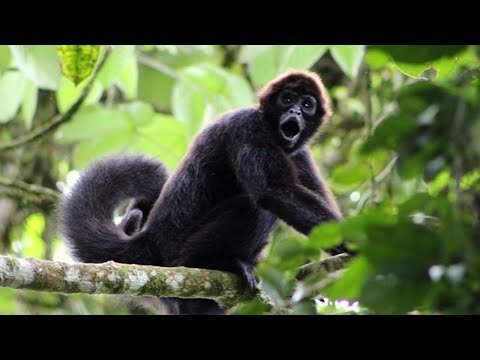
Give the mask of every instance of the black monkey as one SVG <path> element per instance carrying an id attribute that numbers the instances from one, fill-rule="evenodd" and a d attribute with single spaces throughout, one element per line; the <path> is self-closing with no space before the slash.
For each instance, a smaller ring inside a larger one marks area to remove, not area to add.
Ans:
<path id="1" fill-rule="evenodd" d="M 313 162 L 307 142 L 331 115 L 329 101 L 322 83 L 317 75 L 306 71 L 291 71 L 270 82 L 260 93 L 258 107 L 230 112 L 208 126 L 195 139 L 187 155 L 169 177 L 161 162 L 139 155 L 128 155 L 106 158 L 92 164 L 82 175 L 68 196 L 64 197 L 61 207 L 60 217 L 63 234 L 70 244 L 77 259 L 86 262 L 103 262 L 111 260 L 123 263 L 151 264 L 161 266 L 183 266 L 222 270 L 239 274 L 250 288 L 256 286 L 254 270 L 258 257 L 275 225 L 278 217 L 305 235 L 320 222 L 340 220 L 342 216 L 335 200 Z M 223 313 L 214 301 L 199 299 L 170 299 L 171 311 L 182 314 Z M 121 201 L 134 199 L 121 223 L 116 227 L 112 220 L 114 211 Z M 332 249 L 334 254 L 346 248 Z"/>

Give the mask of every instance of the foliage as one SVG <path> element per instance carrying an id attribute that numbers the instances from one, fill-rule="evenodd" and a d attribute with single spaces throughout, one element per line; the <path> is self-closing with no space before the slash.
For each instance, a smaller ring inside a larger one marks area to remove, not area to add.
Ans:
<path id="1" fill-rule="evenodd" d="M 239 314 L 331 314 L 480 313 L 480 264 L 479 221 L 480 195 L 479 142 L 474 140 L 480 136 L 480 48 L 476 46 L 375 46 L 302 45 L 278 46 L 183 46 L 162 45 L 112 46 L 110 56 L 99 73 L 84 103 L 71 120 L 52 133 L 45 134 L 41 140 L 0 155 L 2 176 L 61 191 L 87 163 L 107 153 L 127 150 L 143 152 L 161 158 L 171 170 L 176 168 L 196 133 L 226 110 L 255 105 L 255 93 L 266 83 L 288 68 L 312 69 L 321 75 L 331 95 L 335 115 L 312 145 L 315 157 L 338 199 L 345 215 L 344 222 L 320 224 L 307 239 L 282 223 L 274 233 L 258 268 L 262 289 L 272 302 L 272 308 L 256 301 L 238 305 L 232 312 Z M 12 46 L 0 46 L 0 144 L 6 143 L 46 122 L 58 113 L 65 113 L 79 97 L 95 65 L 104 54 L 106 46 Z M 27 197 L 0 186 L 0 252 L 67 261 L 70 257 L 56 231 L 54 210 L 51 203 L 29 201 Z M 2 289 L 0 293 L 0 313 L 159 313 L 162 309 L 150 301 L 115 300 L 111 297 L 69 296 Z M 345 269 L 328 275 L 313 274 L 299 281 L 296 277 L 299 266 L 326 256 L 323 250 L 343 240 L 359 254 Z"/>

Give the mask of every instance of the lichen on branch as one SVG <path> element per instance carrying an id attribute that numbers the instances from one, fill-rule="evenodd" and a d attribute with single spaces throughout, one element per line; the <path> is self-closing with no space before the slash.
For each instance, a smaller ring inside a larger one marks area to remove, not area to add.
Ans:
<path id="1" fill-rule="evenodd" d="M 157 297 L 202 298 L 216 300 L 223 308 L 230 308 L 236 304 L 253 298 L 255 294 L 249 293 L 236 275 L 220 271 L 181 267 L 162 267 L 116 263 L 112 261 L 99 264 L 71 263 L 55 262 L 30 258 L 19 258 L 8 256 L 0 256 L 0 286 L 23 289 L 65 293 L 110 294 L 150 295 Z"/>

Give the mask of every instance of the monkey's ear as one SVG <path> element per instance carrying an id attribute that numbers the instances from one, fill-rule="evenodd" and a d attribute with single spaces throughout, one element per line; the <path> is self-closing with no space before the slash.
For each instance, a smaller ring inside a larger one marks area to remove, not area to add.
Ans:
<path id="1" fill-rule="evenodd" d="M 332 113 L 329 97 L 321 79 L 318 75 L 312 72 L 303 70 L 290 70 L 275 78 L 263 87 L 258 93 L 260 109 L 265 111 L 272 105 L 279 91 L 286 86 L 296 87 L 300 86 L 303 90 L 312 94 L 317 100 L 323 113 L 321 120 L 326 121 L 331 117 Z"/>

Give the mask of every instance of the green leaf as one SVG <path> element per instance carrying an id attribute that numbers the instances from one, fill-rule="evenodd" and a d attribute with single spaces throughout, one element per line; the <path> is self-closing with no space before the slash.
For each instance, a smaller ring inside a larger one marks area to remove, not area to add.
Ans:
<path id="1" fill-rule="evenodd" d="M 185 123 L 187 128 L 187 135 L 189 139 L 192 139 L 202 125 L 204 119 L 206 107 L 206 102 L 201 93 L 197 91 L 186 81 L 179 81 L 173 91 L 172 101 L 173 109 L 173 113 L 175 117 Z"/>
<path id="2" fill-rule="evenodd" d="M 375 130 L 373 135 L 367 139 L 361 150 L 363 154 L 371 153 L 379 149 L 383 149 L 398 150 L 399 146 L 403 143 L 404 139 L 416 130 L 417 126 L 415 118 L 402 114 L 397 115 L 393 115 L 385 119 Z"/>
<path id="3" fill-rule="evenodd" d="M 351 78 L 357 77 L 359 69 L 361 65 L 365 52 L 365 45 L 331 45 L 330 49 L 332 56 L 343 71 Z"/>
<path id="4" fill-rule="evenodd" d="M 41 258 L 43 257 L 45 249 L 45 245 L 42 236 L 43 232 L 45 228 L 45 219 L 42 213 L 38 213 L 31 214 L 26 220 L 24 232 L 23 232 L 21 240 L 22 244 L 22 255 L 26 257 Z"/>
<path id="5" fill-rule="evenodd" d="M 409 260 L 405 259 L 404 261 L 392 261 L 377 267 L 365 284 L 361 292 L 360 302 L 378 314 L 403 314 L 422 304 L 426 300 L 430 290 L 427 268 Z"/>
<path id="6" fill-rule="evenodd" d="M 274 46 L 272 45 L 243 45 L 238 56 L 238 60 L 242 63 L 249 63 L 251 62 L 257 57 L 268 50 L 269 50 Z"/>
<path id="7" fill-rule="evenodd" d="M 12 119 L 16 114 L 22 102 L 24 94 L 26 80 L 22 74 L 18 71 L 9 71 L 0 76 L 0 123 L 5 123 Z"/>
<path id="8" fill-rule="evenodd" d="M 27 130 L 31 130 L 33 118 L 34 117 L 37 107 L 38 90 L 34 83 L 26 78 L 25 83 L 24 97 L 21 111 L 25 126 Z"/>
<path id="9" fill-rule="evenodd" d="M 280 64 L 278 71 L 279 73 L 285 71 L 289 69 L 308 69 L 315 64 L 316 61 L 323 56 L 328 49 L 328 46 L 324 45 L 294 45 L 292 46 L 287 46 L 283 52 Z"/>
<path id="10" fill-rule="evenodd" d="M 449 185 L 452 179 L 450 170 L 449 169 L 445 169 L 439 173 L 435 178 L 435 179 L 427 184 L 428 188 L 428 193 L 433 196 L 437 196 L 443 189 Z"/>
<path id="11" fill-rule="evenodd" d="M 386 53 L 380 49 L 379 49 L 368 47 L 365 57 L 365 62 L 366 60 L 367 65 L 374 69 L 381 69 L 388 66 L 389 63 L 391 63 L 391 57 Z"/>
<path id="12" fill-rule="evenodd" d="M 480 182 L 480 173 L 478 170 L 474 170 L 470 172 L 461 177 L 460 188 L 463 190 L 467 190 L 469 189 Z"/>
<path id="13" fill-rule="evenodd" d="M 74 165 L 77 169 L 85 166 L 94 160 L 111 153 L 119 152 L 128 150 L 132 143 L 134 134 L 133 131 L 122 131 L 120 132 L 113 132 L 98 138 L 92 138 L 86 141 L 83 141 L 75 145 L 73 156 Z"/>
<path id="14" fill-rule="evenodd" d="M 10 288 L 6 288 L 2 287 L 1 289 L 0 287 L 0 313 L 3 315 L 8 315 L 6 314 L 14 315 L 19 313 L 17 309 L 16 302 L 17 297 L 18 293 L 17 289 Z"/>
<path id="15" fill-rule="evenodd" d="M 356 188 L 368 179 L 371 175 L 368 165 L 364 162 L 361 163 L 357 161 L 351 161 L 351 162 L 344 164 L 338 166 L 334 168 L 331 179 L 332 185 L 336 190 L 341 191 L 350 191 Z"/>
<path id="16" fill-rule="evenodd" d="M 260 52 L 248 62 L 253 82 L 257 87 L 262 86 L 279 74 L 289 69 L 308 69 L 315 64 L 318 59 L 321 58 L 328 48 L 326 45 L 275 45 L 264 51 Z"/>
<path id="17" fill-rule="evenodd" d="M 371 46 L 372 49 L 380 50 L 391 57 L 396 62 L 416 64 L 422 64 L 440 59 L 445 56 L 453 56 L 456 54 L 465 50 L 466 45 L 384 45 L 380 46 Z"/>
<path id="18" fill-rule="evenodd" d="M 174 169 L 178 164 L 186 153 L 188 148 L 187 137 L 187 128 L 186 124 L 170 116 L 155 114 L 152 119 L 148 124 L 138 127 L 134 141 L 131 149 L 157 157 L 170 169 Z"/>
<path id="19" fill-rule="evenodd" d="M 131 57 L 128 63 L 124 67 L 120 73 L 120 77 L 118 78 L 116 82 L 124 94 L 127 99 L 132 99 L 137 97 L 138 85 L 138 70 L 137 61 L 135 57 Z"/>
<path id="20" fill-rule="evenodd" d="M 268 312 L 269 306 L 265 303 L 257 299 L 255 299 L 241 304 L 234 310 L 234 314 L 237 315 L 256 315 L 263 314 Z"/>
<path id="21" fill-rule="evenodd" d="M 26 77 L 33 81 L 38 88 L 52 90 L 57 90 L 61 79 L 61 70 L 56 51 L 55 46 L 51 45 L 11 45 L 10 49 L 13 56 L 15 66 L 19 68 Z"/>
<path id="22" fill-rule="evenodd" d="M 463 66 L 475 66 L 478 62 L 473 47 L 462 45 L 449 45 L 443 46 L 434 45 L 432 46 L 383 46 L 375 47 L 374 50 L 383 52 L 395 65 L 401 72 L 408 76 L 413 78 L 427 80 L 444 81 L 453 78 Z"/>
<path id="23" fill-rule="evenodd" d="M 244 78 L 211 64 L 202 64 L 197 67 L 190 67 L 184 70 L 185 76 L 193 81 L 207 98 L 208 101 L 214 102 L 218 95 L 224 96 L 227 103 L 225 109 L 219 109 L 219 113 L 234 108 L 242 108 L 254 105 L 254 95 L 248 83 Z M 219 95 L 217 91 L 221 91 Z"/>
<path id="24" fill-rule="evenodd" d="M 108 108 L 98 105 L 83 108 L 75 115 L 71 121 L 66 124 L 57 131 L 58 141 L 61 143 L 74 143 L 79 141 L 102 138 L 115 134 L 133 132 L 133 128 L 128 114 L 121 110 Z"/>
<path id="25" fill-rule="evenodd" d="M 188 135 L 190 138 L 194 136 L 205 122 L 217 118 L 219 114 L 232 109 L 246 107 L 254 105 L 254 97 L 253 93 L 245 79 L 235 74 L 231 73 L 211 64 L 201 64 L 182 69 L 182 78 L 175 87 L 173 93 L 173 112 L 176 118 L 186 122 L 189 130 Z"/>
<path id="26" fill-rule="evenodd" d="M 0 75 L 7 69 L 10 64 L 11 60 L 11 54 L 8 45 L 0 45 Z"/>
<path id="27" fill-rule="evenodd" d="M 152 105 L 140 101 L 130 102 L 132 103 L 119 104 L 115 107 L 120 111 L 129 116 L 129 122 L 135 126 L 148 125 L 152 122 L 155 114 Z"/>
<path id="28" fill-rule="evenodd" d="M 273 267 L 262 264 L 258 269 L 258 273 L 262 280 L 261 285 L 262 290 L 280 306 L 284 305 L 284 299 L 290 292 L 292 290 L 293 284 L 286 279 L 279 270 Z"/>
<path id="29" fill-rule="evenodd" d="M 100 47 L 99 45 L 59 45 L 57 48 L 64 76 L 73 81 L 76 86 L 83 80 L 89 77 L 92 73 L 98 60 Z"/>
<path id="30" fill-rule="evenodd" d="M 84 88 L 87 84 L 87 80 L 83 82 L 77 86 L 71 81 L 65 77 L 62 77 L 59 89 L 55 94 L 58 108 L 61 113 L 65 112 L 77 101 L 81 94 Z M 93 105 L 97 103 L 100 99 L 103 93 L 103 88 L 101 84 L 96 80 L 95 80 L 91 89 L 85 100 L 84 105 Z"/>
<path id="31" fill-rule="evenodd" d="M 342 240 L 341 232 L 339 228 L 338 223 L 328 222 L 315 227 L 309 235 L 309 238 L 312 246 L 324 249 L 328 249 L 336 246 L 341 244 Z"/>
<path id="32" fill-rule="evenodd" d="M 172 101 L 172 97 L 173 89 L 176 83 L 174 79 L 167 75 L 147 66 L 139 65 L 138 84 L 138 98 L 151 103 L 156 106 L 162 109 L 170 109 Z"/>
<path id="33" fill-rule="evenodd" d="M 322 290 L 322 293 L 332 300 L 341 299 L 353 300 L 357 299 L 360 295 L 363 287 L 369 278 L 374 268 L 372 266 L 365 257 L 360 255 L 349 262 L 345 271 L 341 278 L 333 284 Z"/>
<path id="34" fill-rule="evenodd" d="M 112 50 L 108 58 L 105 62 L 102 68 L 99 72 L 97 76 L 97 80 L 106 88 L 110 87 L 114 82 L 114 81 L 119 79 L 124 68 L 124 67 L 128 65 L 135 56 L 135 45 L 114 45 Z"/>

